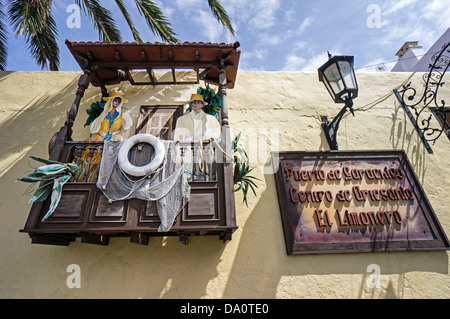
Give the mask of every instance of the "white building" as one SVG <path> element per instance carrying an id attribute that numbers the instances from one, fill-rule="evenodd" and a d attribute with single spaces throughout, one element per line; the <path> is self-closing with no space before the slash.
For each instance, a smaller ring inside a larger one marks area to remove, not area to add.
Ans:
<path id="1" fill-rule="evenodd" d="M 417 63 L 412 70 L 414 72 L 427 72 L 434 62 L 432 59 L 433 55 L 441 51 L 444 45 L 450 42 L 450 28 L 448 28 L 446 32 L 437 40 L 427 52 Z"/>

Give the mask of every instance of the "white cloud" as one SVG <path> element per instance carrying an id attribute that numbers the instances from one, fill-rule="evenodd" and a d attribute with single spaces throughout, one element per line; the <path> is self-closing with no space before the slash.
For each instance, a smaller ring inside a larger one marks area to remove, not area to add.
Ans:
<path id="1" fill-rule="evenodd" d="M 283 18 L 284 22 L 288 23 L 292 23 L 296 21 L 297 15 L 296 11 L 293 9 L 289 10 L 286 10 Z"/>
<path id="2" fill-rule="evenodd" d="M 217 20 L 213 15 L 203 0 L 175 0 L 176 9 L 177 13 L 192 17 L 191 21 L 195 25 L 197 25 L 198 31 L 202 37 L 205 37 L 204 41 L 215 42 L 220 42 L 220 38 L 221 39 L 227 36 L 224 33 L 224 28 Z"/>
<path id="3" fill-rule="evenodd" d="M 314 20 L 313 17 L 306 17 L 302 22 L 297 28 L 290 29 L 288 28 L 282 33 L 278 36 L 284 40 L 286 40 L 293 37 L 298 37 L 304 33 Z"/>
<path id="4" fill-rule="evenodd" d="M 200 30 L 201 34 L 207 38 L 209 42 L 218 42 L 221 37 L 222 37 L 223 33 L 223 29 L 222 27 L 213 16 L 213 15 L 208 12 L 202 11 L 204 10 L 200 10 L 198 11 L 199 19 L 194 21 L 200 24 Z"/>
<path id="5" fill-rule="evenodd" d="M 249 20 L 249 25 L 259 30 L 269 28 L 273 26 L 277 20 L 277 16 L 276 15 L 277 11 L 280 6 L 280 0 L 261 0 L 259 1 L 251 1 L 254 5 L 255 14 L 253 18 Z"/>
<path id="6" fill-rule="evenodd" d="M 252 32 L 256 32 L 262 30 L 266 30 L 274 26 L 278 19 L 277 15 L 281 6 L 281 0 L 262 0 L 256 1 L 234 0 L 223 0 L 221 3 L 226 10 L 230 17 L 232 17 L 232 22 L 235 26 L 241 24 L 246 26 L 246 28 Z"/>
<path id="7" fill-rule="evenodd" d="M 263 63 L 256 63 L 255 65 L 255 58 L 259 60 L 263 60 L 266 56 L 267 51 L 261 50 L 254 50 L 252 51 L 243 51 L 240 58 L 239 65 L 239 70 L 242 71 L 265 71 L 265 64 Z"/>
<path id="8" fill-rule="evenodd" d="M 250 55 L 254 58 L 261 60 L 265 58 L 267 54 L 268 51 L 265 49 L 256 49 L 250 52 L 249 51 L 249 56 Z"/>
<path id="9" fill-rule="evenodd" d="M 249 61 L 254 62 L 256 58 L 258 60 L 262 60 L 266 58 L 267 56 L 267 50 L 263 49 L 254 49 L 256 50 L 248 51 L 244 51 L 241 56 L 241 59 L 239 68 L 242 70 L 242 69 L 246 69 L 248 71 L 250 70 L 247 66 Z M 259 66 L 259 70 L 263 70 L 263 67 Z"/>
<path id="10" fill-rule="evenodd" d="M 297 35 L 302 34 L 311 24 L 313 20 L 313 18 L 311 17 L 307 17 L 307 18 L 303 20 L 302 24 L 300 26 L 297 30 Z"/>
<path id="11" fill-rule="evenodd" d="M 259 40 L 258 43 L 258 44 L 264 46 L 268 46 L 266 45 L 273 46 L 278 45 L 281 43 L 282 39 L 278 34 L 262 33 L 258 35 Z"/>
<path id="12" fill-rule="evenodd" d="M 302 57 L 294 55 L 288 55 L 285 60 L 285 62 L 284 66 L 282 70 L 285 71 L 297 71 L 300 69 L 302 69 L 307 61 L 307 60 Z"/>
<path id="13" fill-rule="evenodd" d="M 306 47 L 307 49 L 308 43 L 304 41 L 297 41 L 293 43 L 292 42 L 291 47 L 293 51 L 304 50 Z"/>
<path id="14" fill-rule="evenodd" d="M 155 1 L 155 2 L 157 6 L 161 9 L 162 12 L 169 20 L 170 21 L 176 13 L 175 11 L 177 11 L 172 7 L 167 7 L 165 3 L 158 0 Z"/>
<path id="15" fill-rule="evenodd" d="M 291 42 L 292 38 L 298 37 L 310 26 L 313 19 L 312 17 L 307 17 L 309 18 L 304 19 L 299 27 L 292 30 L 287 29 L 281 33 L 277 33 L 263 32 L 258 35 L 258 44 L 264 46 L 278 46 L 284 43 L 289 43 L 289 51 L 294 52 L 300 49 L 304 49 L 307 45 L 305 41 L 299 41 Z"/>
<path id="16" fill-rule="evenodd" d="M 407 41 L 417 41 L 427 50 L 449 26 L 448 19 L 450 15 L 450 7 L 447 0 L 433 0 L 427 1 L 407 0 L 393 0 L 383 9 L 383 27 L 379 30 L 384 31 L 380 40 L 382 45 L 397 45 L 399 49 L 403 43 Z"/>
<path id="17" fill-rule="evenodd" d="M 325 52 L 314 56 L 309 59 L 304 66 L 299 70 L 302 71 L 313 72 L 317 72 L 318 68 L 320 68 L 324 63 L 328 61 L 328 54 L 329 53 Z M 333 55 L 340 55 L 340 53 L 336 53 Z"/>
<path id="18" fill-rule="evenodd" d="M 384 11 L 384 14 L 388 14 L 387 15 L 395 13 L 408 7 L 410 7 L 414 6 L 417 2 L 417 0 L 403 0 L 397 1 L 399 0 L 394 0 L 390 2 L 387 7 L 387 10 Z"/>
<path id="19" fill-rule="evenodd" d="M 317 72 L 318 68 L 324 64 L 328 59 L 328 52 L 324 52 L 313 56 L 308 59 L 302 57 L 297 55 L 292 54 L 287 56 L 285 60 L 285 63 L 282 69 L 284 71 L 292 71 L 313 72 Z M 333 51 L 333 55 L 340 55 L 340 53 Z"/>
<path id="20" fill-rule="evenodd" d="M 176 0 L 175 3 L 179 10 L 191 10 L 201 5 L 203 1 L 201 0 Z"/>
<path id="21" fill-rule="evenodd" d="M 444 31 L 440 32 L 443 33 L 449 26 L 450 6 L 448 0 L 435 0 L 426 2 L 425 6 L 422 12 L 424 18 L 430 21 L 433 21 L 435 25 L 439 26 Z"/>

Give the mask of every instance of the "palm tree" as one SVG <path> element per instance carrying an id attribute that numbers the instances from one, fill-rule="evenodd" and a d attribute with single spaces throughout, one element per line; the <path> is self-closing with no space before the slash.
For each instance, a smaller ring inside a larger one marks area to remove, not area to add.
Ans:
<path id="1" fill-rule="evenodd" d="M 30 53 L 38 65 L 43 69 L 47 67 L 52 71 L 59 70 L 59 48 L 56 41 L 58 33 L 57 26 L 51 14 L 53 0 L 12 0 L 8 1 L 0 0 L 0 70 L 5 70 L 7 58 L 7 29 L 6 22 L 9 20 L 17 36 L 25 36 Z M 75 2 L 89 18 L 99 33 L 99 39 L 104 42 L 117 41 L 122 41 L 121 35 L 118 29 L 110 11 L 102 6 L 99 0 L 75 0 Z M 170 24 L 158 6 L 152 0 L 133 0 L 140 14 L 145 20 L 150 30 L 164 42 L 178 42 L 176 34 L 172 29 Z M 234 31 L 229 18 L 225 10 L 220 4 L 218 0 L 208 0 L 208 4 L 215 18 L 234 35 Z M 126 21 L 136 42 L 142 42 L 139 32 L 134 26 L 133 21 L 123 0 L 115 0 L 116 5 Z"/>

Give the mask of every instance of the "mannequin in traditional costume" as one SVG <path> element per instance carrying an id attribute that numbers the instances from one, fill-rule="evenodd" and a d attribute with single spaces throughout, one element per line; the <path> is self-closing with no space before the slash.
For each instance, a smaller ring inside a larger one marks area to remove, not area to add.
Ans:
<path id="1" fill-rule="evenodd" d="M 213 139 L 218 142 L 220 141 L 221 129 L 219 122 L 215 117 L 202 111 L 202 108 L 207 104 L 204 100 L 202 94 L 192 94 L 189 103 L 191 110 L 191 112 L 178 118 L 175 129 L 173 133 L 173 138 L 175 141 L 186 142 L 194 141 L 195 142 L 200 142 L 203 140 L 209 140 Z M 183 159 L 187 173 L 192 176 L 194 174 L 193 170 L 195 165 L 201 173 L 199 174 L 195 173 L 195 176 L 200 175 L 204 175 L 203 170 L 203 165 L 204 163 L 212 164 L 214 157 L 213 145 L 210 143 L 207 150 L 203 151 L 202 145 L 196 148 L 193 155 L 189 147 L 184 153 Z"/>
<path id="2" fill-rule="evenodd" d="M 220 140 L 221 130 L 218 120 L 213 116 L 202 111 L 202 108 L 208 103 L 205 103 L 201 94 L 192 94 L 189 104 L 192 110 L 191 112 L 178 118 L 175 129 L 173 133 L 173 139 L 179 141 L 197 141 L 203 139 L 215 139 L 216 141 Z"/>
<path id="3" fill-rule="evenodd" d="M 102 98 L 106 101 L 103 112 L 94 120 L 90 126 L 90 131 L 91 135 L 89 141 L 120 141 L 129 137 L 129 132 L 133 122 L 131 118 L 128 114 L 122 112 L 122 105 L 128 102 L 128 100 L 122 97 L 125 95 L 121 92 L 113 92 L 111 97 L 106 97 Z M 95 182 L 97 175 L 101 158 L 101 149 L 99 148 L 93 155 L 90 164 L 89 174 L 86 179 L 87 182 Z M 80 167 L 74 179 L 78 182 L 83 181 L 88 160 L 89 148 L 83 151 L 80 157 Z"/>
<path id="4" fill-rule="evenodd" d="M 120 92 L 114 92 L 111 97 L 102 98 L 108 102 L 104 105 L 104 109 L 100 116 L 93 121 L 90 127 L 91 141 L 119 141 L 129 137 L 129 131 L 132 124 L 132 118 L 127 114 L 121 112 L 122 105 L 128 102 L 128 100 L 123 98 L 124 94 Z"/>

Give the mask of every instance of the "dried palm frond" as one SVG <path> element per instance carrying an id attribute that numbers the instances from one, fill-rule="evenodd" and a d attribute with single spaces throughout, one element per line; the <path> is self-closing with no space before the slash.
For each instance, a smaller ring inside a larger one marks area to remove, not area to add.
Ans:
<path id="1" fill-rule="evenodd" d="M 48 210 L 42 220 L 46 220 L 55 210 L 60 200 L 63 186 L 74 174 L 78 169 L 78 165 L 67 163 L 62 163 L 55 161 L 48 160 L 32 156 L 29 157 L 44 164 L 43 166 L 35 168 L 34 171 L 17 180 L 22 182 L 31 183 L 35 186 L 38 182 L 40 186 L 28 192 L 29 193 L 35 192 L 28 202 L 28 204 L 45 201 L 51 194 L 51 202 Z"/>

